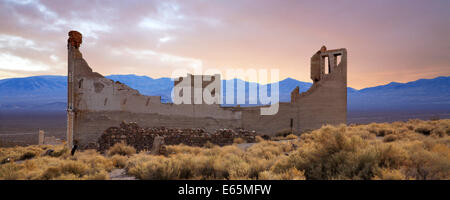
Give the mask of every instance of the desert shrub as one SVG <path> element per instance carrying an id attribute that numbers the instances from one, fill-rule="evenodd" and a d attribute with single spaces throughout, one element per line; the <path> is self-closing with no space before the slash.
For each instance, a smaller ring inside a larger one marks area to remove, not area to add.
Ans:
<path id="1" fill-rule="evenodd" d="M 169 154 L 169 157 L 148 155 L 139 155 L 131 157 L 127 165 L 128 173 L 133 175 L 140 179 L 247 179 L 249 172 L 249 166 L 244 157 L 244 151 L 235 146 L 230 146 L 220 147 L 216 146 L 210 149 L 195 147 L 190 147 L 182 145 L 178 146 L 170 146 L 166 147 L 172 152 L 179 152 L 181 149 L 186 150 L 179 153 L 173 153 Z"/>
<path id="2" fill-rule="evenodd" d="M 68 148 L 64 146 L 61 148 L 57 149 L 50 154 L 50 156 L 55 157 L 66 157 L 70 155 L 70 152 Z"/>
<path id="3" fill-rule="evenodd" d="M 440 144 L 438 144 L 429 149 L 424 148 L 423 144 L 418 143 L 410 146 L 410 152 L 409 156 L 410 158 L 407 163 L 405 169 L 405 174 L 407 178 L 422 180 L 432 180 L 443 179 L 445 180 L 450 178 L 450 147 Z"/>
<path id="4" fill-rule="evenodd" d="M 297 139 L 298 137 L 297 136 L 293 134 L 290 134 L 286 136 L 285 139 L 290 140 Z"/>
<path id="5" fill-rule="evenodd" d="M 98 173 L 102 171 L 110 171 L 114 168 L 113 162 L 112 160 L 105 157 L 101 155 L 96 151 L 91 149 L 92 150 L 88 150 L 80 152 L 75 155 L 75 159 L 89 166 L 89 174 L 94 174 Z"/>
<path id="6" fill-rule="evenodd" d="M 402 170 L 394 169 L 381 169 L 380 172 L 380 174 L 373 179 L 380 180 L 404 180 L 406 179 L 405 175 L 400 171 Z"/>
<path id="7" fill-rule="evenodd" d="M 62 173 L 60 168 L 56 167 L 50 167 L 48 168 L 47 168 L 43 174 L 42 173 L 41 179 L 50 180 L 55 178 L 61 176 Z"/>
<path id="8" fill-rule="evenodd" d="M 40 147 L 36 145 L 30 145 L 32 146 L 23 147 L 19 146 L 6 148 L 0 148 L 0 161 L 4 162 L 4 161 L 8 160 L 13 161 L 24 160 L 33 158 L 39 155 L 45 150 L 41 149 L 46 147 Z"/>
<path id="9" fill-rule="evenodd" d="M 125 168 L 127 163 L 127 158 L 128 157 L 119 155 L 115 155 L 111 157 L 112 163 L 114 167 L 121 168 Z"/>
<path id="10" fill-rule="evenodd" d="M 387 168 L 397 169 L 404 165 L 407 162 L 408 158 L 408 152 L 401 148 L 396 145 L 386 144 L 384 144 L 374 147 L 378 149 L 378 162 L 380 167 Z"/>
<path id="11" fill-rule="evenodd" d="M 20 168 L 20 166 L 14 163 L 9 163 L 1 165 L 0 166 L 0 180 L 15 180 L 20 179 L 21 175 L 19 172 Z"/>
<path id="12" fill-rule="evenodd" d="M 129 172 L 131 168 L 139 167 L 137 166 L 140 165 L 141 165 L 146 162 L 150 160 L 151 160 L 152 156 L 149 155 L 144 152 L 139 152 L 141 153 L 135 154 L 130 157 L 129 158 L 126 163 L 125 170 L 126 168 Z"/>
<path id="13" fill-rule="evenodd" d="M 51 157 L 53 156 L 40 156 L 37 154 L 31 159 L 23 160 L 25 161 L 19 163 L 15 162 L 0 165 L 0 179 L 23 179 L 27 180 L 42 179 L 99 179 L 99 177 L 109 178 L 102 175 L 113 167 L 112 163 L 109 159 L 102 156 L 93 150 L 83 151 L 73 157 L 69 156 Z M 23 152 L 28 148 L 16 147 L 21 154 Z M 55 147 L 56 146 L 50 147 L 42 147 L 42 149 L 36 149 L 36 152 Z M 18 157 L 19 153 L 15 153 L 13 151 L 12 157 Z M 11 152 L 11 149 L 7 150 Z"/>
<path id="14" fill-rule="evenodd" d="M 110 178 L 108 172 L 104 170 L 103 170 L 99 172 L 91 175 L 88 175 L 82 178 L 85 180 L 109 180 Z"/>
<path id="15" fill-rule="evenodd" d="M 292 161 L 291 163 L 290 157 L 286 156 L 283 157 L 279 159 L 271 166 L 270 171 L 271 171 L 278 174 L 283 173 L 290 169 L 294 167 L 294 163 Z"/>
<path id="16" fill-rule="evenodd" d="M 111 156 L 118 154 L 119 155 L 128 156 L 132 155 L 136 153 L 136 149 L 134 147 L 126 145 L 123 141 L 122 143 L 117 143 L 112 146 L 108 151 L 108 155 Z"/>
<path id="17" fill-rule="evenodd" d="M 449 135 L 450 131 L 450 130 L 447 130 L 447 132 L 444 128 L 440 127 L 435 129 L 434 128 L 431 132 L 431 135 L 438 137 L 444 137 L 448 135 Z"/>
<path id="18" fill-rule="evenodd" d="M 271 141 L 263 141 L 265 142 L 258 143 L 248 148 L 246 153 L 251 157 L 269 159 L 271 159 L 287 152 L 291 150 L 292 146 L 291 143 L 283 143 Z"/>
<path id="19" fill-rule="evenodd" d="M 287 158 L 288 152 L 291 152 L 293 150 L 292 143 L 288 142 L 279 144 L 273 142 L 268 143 L 257 146 L 252 147 L 247 150 L 246 155 L 247 161 L 250 165 L 249 178 L 256 179 L 265 179 L 268 177 L 260 177 L 262 172 L 268 173 L 281 174 L 285 173 L 290 168 L 292 168 L 292 166 L 283 165 L 279 163 L 283 163 Z"/>
<path id="20" fill-rule="evenodd" d="M 377 128 L 376 131 L 376 135 L 379 136 L 385 136 L 393 133 L 394 131 L 390 128 L 384 125 L 383 126 L 379 126 L 378 130 Z"/>
<path id="21" fill-rule="evenodd" d="M 389 134 L 391 135 L 387 135 L 383 137 L 383 142 L 392 142 L 398 139 L 398 136 L 397 136 L 393 134 Z"/>
<path id="22" fill-rule="evenodd" d="M 180 158 L 178 157 L 179 155 L 173 158 L 179 161 L 176 165 L 180 165 L 180 171 L 179 178 L 184 179 L 214 179 L 215 177 L 214 162 L 215 158 L 214 156 L 204 155 L 195 155 L 189 154 L 191 155 L 186 155 L 182 156 L 185 158 Z"/>
<path id="23" fill-rule="evenodd" d="M 95 173 L 90 173 L 89 166 L 84 163 L 70 160 L 66 160 L 68 161 L 63 162 L 59 165 L 54 167 L 50 167 L 45 170 L 39 178 L 39 179 L 50 180 L 56 179 L 61 180 L 73 180 L 77 179 L 92 180 L 105 180 L 109 179 L 109 175 L 105 170 L 101 170 Z"/>
<path id="24" fill-rule="evenodd" d="M 343 129 L 344 128 L 347 135 L 351 137 L 351 136 L 355 135 L 360 137 L 365 140 L 372 140 L 376 139 L 376 134 L 371 132 L 370 132 L 362 126 L 353 126 L 345 127 L 344 125 Z"/>
<path id="25" fill-rule="evenodd" d="M 289 169 L 282 173 L 275 173 L 272 171 L 264 171 L 259 174 L 260 179 L 263 180 L 305 180 L 304 173 L 305 172 L 300 171 L 295 168 L 289 168 Z"/>
<path id="26" fill-rule="evenodd" d="M 88 166 L 84 163 L 71 160 L 66 160 L 62 162 L 57 166 L 47 168 L 38 179 L 50 180 L 57 179 L 72 179 L 65 176 L 67 176 L 75 178 L 80 178 L 88 174 Z"/>
<path id="27" fill-rule="evenodd" d="M 81 177 L 84 175 L 88 174 L 89 167 L 85 164 L 84 163 L 70 160 L 69 160 L 65 162 L 64 162 L 59 166 L 59 170 L 64 174 L 73 174 L 77 176 L 77 177 Z"/>
<path id="28" fill-rule="evenodd" d="M 148 161 L 146 162 L 139 163 L 132 167 L 128 170 L 128 173 L 135 176 L 140 179 L 148 180 L 155 179 L 174 179 L 176 176 L 173 166 L 169 159 L 165 157 L 161 156 L 148 156 Z"/>
<path id="29" fill-rule="evenodd" d="M 326 126 L 316 131 L 313 132 L 311 138 L 310 143 L 304 145 L 296 152 L 289 156 L 289 163 L 300 171 L 304 171 L 306 179 L 369 179 L 375 175 L 378 169 L 377 152 L 375 148 L 368 148 L 367 142 L 360 138 L 355 136 L 351 137 L 346 136 L 342 131 L 344 129 Z"/>
<path id="30" fill-rule="evenodd" d="M 226 154 L 222 156 L 215 160 L 214 165 L 214 169 L 219 173 L 216 173 L 216 177 L 228 179 L 247 179 L 248 176 L 250 171 L 250 165 L 244 160 L 242 156 L 240 156 L 237 154 Z"/>
<path id="31" fill-rule="evenodd" d="M 292 134 L 289 134 L 285 136 L 277 136 L 270 139 L 273 141 L 278 141 L 287 140 L 291 140 L 298 139 L 298 136 L 294 134 L 290 133 Z"/>
<path id="32" fill-rule="evenodd" d="M 8 163 L 13 164 L 14 168 L 8 168 L 9 174 L 16 174 L 20 175 L 13 179 L 46 179 L 44 180 L 53 179 L 86 179 L 90 177 L 99 177 L 98 174 L 101 174 L 108 170 L 112 169 L 112 161 L 111 161 L 94 151 L 85 151 L 80 153 L 73 157 L 68 157 L 71 159 L 60 157 L 42 156 L 44 157 L 38 156 L 20 163 Z M 0 179 L 4 179 L 12 176 L 5 173 L 0 173 Z M 4 165 L 1 165 L 2 169 Z M 8 164 L 4 166 L 8 167 Z"/>
<path id="33" fill-rule="evenodd" d="M 256 159 L 249 157 L 246 160 L 246 161 L 249 165 L 249 167 L 248 178 L 253 179 L 260 179 L 259 177 L 260 173 L 264 171 L 269 170 L 271 165 L 273 165 L 273 164 L 272 160 L 262 159 L 258 158 Z"/>
<path id="34" fill-rule="evenodd" d="M 166 150 L 168 153 L 169 154 L 175 154 L 179 153 L 192 154 L 199 154 L 203 152 L 203 149 L 200 147 L 191 147 L 184 144 L 179 144 L 181 145 L 170 145 L 166 146 Z"/>

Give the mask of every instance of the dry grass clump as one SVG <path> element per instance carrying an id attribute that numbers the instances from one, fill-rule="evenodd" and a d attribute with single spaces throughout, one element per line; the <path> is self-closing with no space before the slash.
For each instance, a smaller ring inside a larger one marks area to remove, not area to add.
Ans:
<path id="1" fill-rule="evenodd" d="M 21 161 L 36 158 L 34 157 L 44 156 L 44 155 L 47 151 L 51 151 L 51 153 L 47 156 L 58 157 L 66 157 L 69 155 L 69 151 L 65 146 L 61 145 L 54 146 L 50 145 L 32 145 L 25 147 L 19 146 L 7 148 L 0 148 L 0 164 L 2 164 L 15 161 Z"/>
<path id="2" fill-rule="evenodd" d="M 346 136 L 345 133 L 340 131 L 343 129 L 327 126 L 304 137 L 305 141 L 299 150 L 290 155 L 287 163 L 287 167 L 294 167 L 304 172 L 306 179 L 370 179 L 377 173 L 378 167 L 378 151 L 376 147 L 371 145 L 360 137 L 354 136 Z"/>
<path id="3" fill-rule="evenodd" d="M 166 146 L 166 150 L 168 154 L 176 154 L 180 153 L 189 154 L 199 154 L 203 152 L 205 152 L 205 148 L 200 147 L 188 146 L 184 144 L 179 144 L 181 145 L 170 145 Z M 217 145 L 213 145 L 212 147 L 218 147 Z M 211 149 L 212 148 L 208 148 L 206 149 Z M 208 150 L 210 151 L 212 150 Z"/>
<path id="4" fill-rule="evenodd" d="M 404 174 L 399 170 L 393 169 L 383 169 L 379 172 L 381 173 L 373 179 L 376 180 L 405 180 L 406 178 Z"/>
<path id="5" fill-rule="evenodd" d="M 155 156 L 142 153 L 132 156 L 127 163 L 127 167 L 128 173 L 135 176 L 140 179 L 259 179 L 260 173 L 265 172 L 264 177 L 269 177 L 269 172 L 271 177 L 278 177 L 278 179 L 286 179 L 288 172 L 284 171 L 279 173 L 271 171 L 271 167 L 281 158 L 286 157 L 286 153 L 293 149 L 293 145 L 289 142 L 279 143 L 271 141 L 265 141 L 260 143 L 255 144 L 246 150 L 244 150 L 234 145 L 221 147 L 217 146 L 210 148 L 192 147 L 184 145 L 167 146 L 168 156 Z M 295 174 L 289 177 L 301 178 L 300 174 Z"/>
<path id="6" fill-rule="evenodd" d="M 297 136 L 293 134 L 290 134 L 286 136 L 285 139 L 290 140 L 297 139 L 298 137 Z"/>
<path id="7" fill-rule="evenodd" d="M 90 168 L 91 172 L 90 174 L 94 174 L 98 173 L 103 170 L 106 171 L 111 171 L 113 168 L 113 161 L 110 159 L 101 155 L 95 150 L 90 149 L 92 150 L 86 150 L 82 152 L 80 152 L 73 157 L 74 160 L 83 162 L 84 163 Z"/>
<path id="8" fill-rule="evenodd" d="M 54 150 L 49 156 L 54 157 L 59 157 L 66 158 L 70 156 L 70 151 L 66 146 L 62 145 L 63 146 L 57 146 Z"/>
<path id="9" fill-rule="evenodd" d="M 7 164 L 2 164 L 0 167 L 0 180 L 15 180 L 19 179 L 20 175 L 18 172 L 19 171 L 19 167 L 17 164 L 13 163 L 5 163 Z"/>
<path id="10" fill-rule="evenodd" d="M 125 168 L 127 163 L 128 157 L 119 155 L 115 155 L 111 157 L 111 161 L 112 161 L 114 167 L 119 168 Z"/>
<path id="11" fill-rule="evenodd" d="M 12 161 L 16 161 L 30 159 L 35 157 L 43 152 L 46 146 L 41 146 L 34 145 L 30 146 L 24 147 L 19 146 L 12 148 L 0 148 L 0 163 L 4 163 Z"/>
<path id="12" fill-rule="evenodd" d="M 271 171 L 264 171 L 259 174 L 260 179 L 263 180 L 305 180 L 304 172 L 302 171 L 300 171 L 295 168 L 290 168 L 283 173 L 274 173 Z"/>
<path id="13" fill-rule="evenodd" d="M 132 156 L 127 163 L 127 167 L 128 173 L 133 175 L 140 179 L 225 179 L 242 175 L 242 170 L 245 171 L 245 166 L 244 169 L 237 166 L 242 166 L 243 159 L 239 155 L 243 154 L 244 151 L 235 146 L 217 147 L 209 148 L 191 147 L 183 145 L 178 145 L 176 146 L 168 146 L 169 156 L 155 156 L 142 153 Z"/>
<path id="14" fill-rule="evenodd" d="M 306 179 L 432 179 L 450 179 L 450 137 L 441 133 L 450 129 L 450 120 L 428 121 L 412 120 L 407 122 L 401 122 L 363 125 L 348 127 L 343 125 L 339 126 L 325 126 L 309 134 L 302 135 L 299 149 L 289 156 L 288 162 L 282 163 L 285 167 L 293 167 L 304 172 Z M 382 138 L 375 138 L 370 134 L 374 134 Z M 440 132 L 439 134 L 431 134 L 434 132 Z"/>
<path id="15" fill-rule="evenodd" d="M 134 147 L 126 145 L 126 144 L 122 142 L 123 143 L 117 143 L 112 146 L 108 151 L 108 155 L 111 156 L 115 155 L 130 156 L 136 153 L 136 149 Z"/>
<path id="16" fill-rule="evenodd" d="M 99 154 L 99 153 L 94 150 L 89 150 L 77 152 L 74 156 L 70 156 L 70 152 L 67 152 L 63 146 L 49 146 L 44 148 L 47 148 L 57 149 L 50 155 L 40 154 L 36 154 L 33 158 L 18 162 L 11 162 L 0 165 L 0 179 L 27 180 L 32 180 L 67 179 L 72 180 L 79 179 L 83 180 L 84 179 L 109 179 L 107 172 L 112 170 L 114 168 L 112 160 Z M 14 147 L 5 151 L 13 151 L 13 149 L 18 149 L 18 151 L 22 151 L 22 147 Z"/>

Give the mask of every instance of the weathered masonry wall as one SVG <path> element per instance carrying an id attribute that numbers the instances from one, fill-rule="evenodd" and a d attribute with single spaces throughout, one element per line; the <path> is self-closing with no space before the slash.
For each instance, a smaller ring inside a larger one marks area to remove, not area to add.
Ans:
<path id="1" fill-rule="evenodd" d="M 280 103 L 279 112 L 275 115 L 260 115 L 260 107 L 245 108 L 241 107 L 222 107 L 218 104 L 183 104 L 179 105 L 168 103 L 161 103 L 160 96 L 146 96 L 131 88 L 119 82 L 115 82 L 95 72 L 90 68 L 79 50 L 82 41 L 80 32 L 70 31 L 68 45 L 68 124 L 67 137 L 69 146 L 73 142 L 79 144 L 82 148 L 96 142 L 104 131 L 110 127 L 116 127 L 123 121 L 132 121 L 144 127 L 191 128 L 202 128 L 209 132 L 224 128 L 235 129 L 241 128 L 255 131 L 262 134 L 272 135 L 280 130 L 290 128 L 297 131 L 309 130 L 318 128 L 324 124 L 333 124 L 346 123 L 347 71 L 347 57 L 345 49 L 332 50 L 328 51 L 324 47 L 311 58 L 311 75 L 314 83 L 310 89 L 306 92 L 299 94 L 297 89 L 292 92 L 292 101 L 288 103 Z M 203 82 L 202 87 L 206 87 L 210 82 Z M 338 55 L 341 62 L 336 62 Z M 328 57 L 329 63 L 324 62 Z M 219 90 L 214 92 L 220 94 Z"/>
<path id="2" fill-rule="evenodd" d="M 153 147 L 154 141 L 156 137 L 161 137 L 164 145 L 172 145 L 183 144 L 191 146 L 204 146 L 207 142 L 221 146 L 233 144 L 235 138 L 240 138 L 251 143 L 256 141 L 255 137 L 256 133 L 253 131 L 248 131 L 241 129 L 235 131 L 230 129 L 221 129 L 214 132 L 208 132 L 204 129 L 196 128 L 185 129 L 169 128 L 160 127 L 156 128 L 142 128 L 136 123 L 121 123 L 119 127 L 110 127 L 100 136 L 97 149 L 103 152 L 105 151 L 115 144 L 123 142 L 133 146 L 137 151 L 146 150 L 151 150 Z"/>

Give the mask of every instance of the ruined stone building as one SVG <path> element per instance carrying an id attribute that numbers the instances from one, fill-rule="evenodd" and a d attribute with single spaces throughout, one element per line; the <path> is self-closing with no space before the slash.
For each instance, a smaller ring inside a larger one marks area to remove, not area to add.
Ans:
<path id="1" fill-rule="evenodd" d="M 324 46 L 311 57 L 311 77 L 313 84 L 307 92 L 299 93 L 298 87 L 291 92 L 291 102 L 280 102 L 278 114 L 272 115 L 260 115 L 260 106 L 250 107 L 223 107 L 219 104 L 185 104 L 161 103 L 161 96 L 146 96 L 122 83 L 111 80 L 92 70 L 83 58 L 79 49 L 82 42 L 82 35 L 74 30 L 69 33 L 68 46 L 68 119 L 67 134 L 68 146 L 77 143 L 82 147 L 97 141 L 101 135 L 108 127 L 117 126 L 123 121 L 133 121 L 145 127 L 194 128 L 203 128 L 207 130 L 226 128 L 241 128 L 249 130 L 254 130 L 258 133 L 272 135 L 281 130 L 290 128 L 298 132 L 320 128 L 323 124 L 335 124 L 346 123 L 347 105 L 347 54 L 346 49 L 327 50 Z M 206 87 L 209 82 L 204 82 L 201 87 Z M 220 94 L 220 90 L 215 92 Z"/>

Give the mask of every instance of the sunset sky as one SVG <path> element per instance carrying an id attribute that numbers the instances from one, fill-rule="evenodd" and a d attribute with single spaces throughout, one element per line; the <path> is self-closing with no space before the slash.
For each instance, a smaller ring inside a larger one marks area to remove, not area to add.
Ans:
<path id="1" fill-rule="evenodd" d="M 173 70 L 182 67 L 216 68 L 222 70 L 229 68 L 280 69 L 280 80 L 289 77 L 310 83 L 310 57 L 325 44 L 329 49 L 348 48 L 348 85 L 357 89 L 393 82 L 407 82 L 422 78 L 431 78 L 450 75 L 450 0 L 411 0 L 343 1 L 235 0 L 132 1 L 54 0 L 0 0 L 0 79 L 38 75 L 65 75 L 67 71 L 67 31 L 76 30 L 83 34 L 83 42 L 80 49 L 89 65 L 96 71 L 105 75 L 114 74 L 129 74 L 146 75 L 154 78 L 169 77 Z"/>

